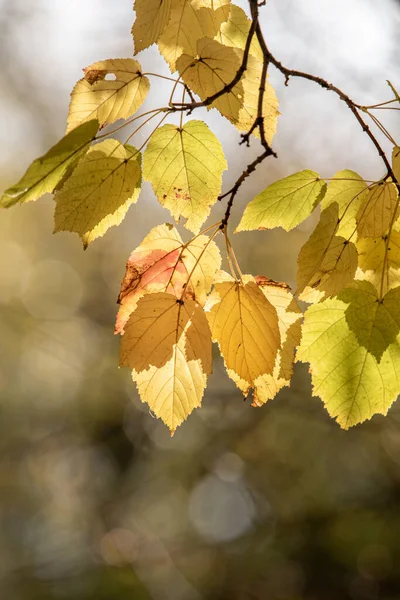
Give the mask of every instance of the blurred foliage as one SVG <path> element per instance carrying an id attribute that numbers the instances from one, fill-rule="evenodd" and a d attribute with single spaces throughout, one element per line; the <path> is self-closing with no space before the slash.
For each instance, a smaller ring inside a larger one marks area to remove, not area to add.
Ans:
<path id="1" fill-rule="evenodd" d="M 133 207 L 123 225 L 82 253 L 79 241 L 66 234 L 51 235 L 53 203 L 51 199 L 0 214 L 0 390 L 0 597 L 9 600 L 148 600 L 288 600 L 399 599 L 400 590 L 400 405 L 396 403 L 390 412 L 346 433 L 328 418 L 319 399 L 311 398 L 309 377 L 304 366 L 297 365 L 292 385 L 262 409 L 252 409 L 228 380 L 218 361 L 202 406 L 172 440 L 163 425 L 140 403 L 128 372 L 118 369 L 118 339 L 113 336 L 116 300 L 127 257 L 151 226 L 163 221 L 167 213 L 152 199 L 149 187 L 144 191 L 150 209 L 137 214 Z M 105 1 L 51 3 L 47 2 L 3 2 L 0 45 L 4 66 L 1 76 L 2 133 L 7 141 L 8 154 L 1 157 L 1 187 L 6 187 L 32 158 L 62 134 L 69 89 L 80 75 L 79 68 L 108 55 L 130 56 L 131 1 L 126 0 L 118 10 Z M 341 167 L 369 169 L 375 158 L 335 104 L 318 90 L 302 92 L 293 117 L 288 94 L 299 95 L 300 85 L 291 92 L 280 91 L 287 120 L 278 131 L 281 158 L 267 175 L 272 179 L 296 168 L 308 168 L 308 157 L 318 153 L 321 170 L 331 173 Z M 303 59 L 310 71 L 327 64 L 323 76 L 340 76 L 364 101 L 375 100 L 365 73 L 398 81 L 399 75 L 384 48 L 397 46 L 389 28 L 378 63 L 373 38 L 367 54 L 359 59 L 359 78 L 353 79 L 354 58 L 343 68 L 344 57 L 334 44 L 322 56 L 308 44 L 309 29 L 304 28 L 303 38 L 286 42 L 288 62 Z M 292 232 L 242 234 L 233 240 L 243 269 L 293 283 L 296 266 L 294 258 L 312 228 L 307 224 Z M 368 1 L 357 25 L 361 45 L 364 30 L 374 30 L 371 14 L 381 23 L 381 11 L 390 11 L 392 23 L 400 22 L 396 3 L 386 0 L 382 5 Z M 219 130 L 233 173 L 227 175 L 226 186 L 254 151 L 237 152 L 231 126 Z M 278 32 L 286 25 L 298 33 L 310 15 L 301 12 L 287 16 L 294 4 L 287 0 L 271 13 Z M 257 174 L 240 197 L 242 204 L 261 188 Z M 22 25 L 38 42 L 25 51 L 21 35 Z M 323 34 L 315 40 L 317 49 L 327 46 Z M 332 40 L 340 30 L 338 2 L 336 29 L 332 29 Z M 332 144 L 325 154 L 319 151 L 328 138 Z M 336 142 L 336 127 L 348 137 Z M 307 135 L 297 135 L 299 119 Z M 105 19 L 111 19 L 105 36 Z"/>

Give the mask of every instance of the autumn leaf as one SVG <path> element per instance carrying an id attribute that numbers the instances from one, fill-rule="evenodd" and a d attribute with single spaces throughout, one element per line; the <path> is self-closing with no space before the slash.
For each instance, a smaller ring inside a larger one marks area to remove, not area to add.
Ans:
<path id="1" fill-rule="evenodd" d="M 250 29 L 251 22 L 242 8 L 234 4 L 231 4 L 228 18 L 222 24 L 218 33 L 215 37 L 217 41 L 226 46 L 237 48 L 244 50 L 245 48 Z M 250 54 L 256 58 L 261 64 L 263 61 L 263 53 L 256 36 L 253 36 L 250 47 Z"/>
<path id="2" fill-rule="evenodd" d="M 177 221 L 182 217 L 187 219 L 185 226 L 193 232 L 197 233 L 209 214 L 211 208 L 215 203 L 221 190 L 222 174 L 227 165 L 220 142 L 202 121 L 193 120 L 186 123 L 182 128 L 169 124 L 162 126 L 152 135 L 144 153 L 143 175 L 146 180 L 151 182 L 154 191 L 160 203 L 168 209 Z"/>
<path id="3" fill-rule="evenodd" d="M 176 61 L 183 53 L 196 54 L 196 45 L 197 41 L 205 37 L 212 38 L 216 35 L 221 25 L 228 15 L 230 0 L 194 0 L 190 1 L 186 0 L 174 0 L 172 4 L 172 8 L 168 25 L 161 36 L 158 41 L 158 45 L 160 52 L 168 63 L 172 72 L 176 71 Z"/>
<path id="4" fill-rule="evenodd" d="M 400 183 L 400 147 L 396 146 L 393 148 L 392 155 L 392 165 L 393 171 L 398 183 Z"/>
<path id="5" fill-rule="evenodd" d="M 302 313 L 287 284 L 283 283 L 278 283 L 268 278 L 259 275 L 255 279 L 257 284 L 267 299 L 277 311 L 279 329 L 281 341 L 281 346 L 278 350 L 275 361 L 273 372 L 271 375 L 263 374 L 262 379 L 258 384 L 253 399 L 253 406 L 261 406 L 267 401 L 275 397 L 279 390 L 286 386 L 290 385 L 291 378 L 293 373 L 293 366 L 295 349 L 300 342 L 301 334 L 301 329 Z"/>
<path id="6" fill-rule="evenodd" d="M 255 399 L 259 389 L 266 385 L 263 376 L 273 374 L 276 358 L 280 345 L 280 338 L 277 311 L 259 288 L 253 277 L 244 275 L 242 281 L 236 281 L 226 273 L 220 272 L 215 281 L 213 290 L 207 301 L 205 308 L 208 318 L 212 335 L 213 341 L 218 343 L 228 374 L 246 397 L 251 387 L 255 389 Z"/>
<path id="7" fill-rule="evenodd" d="M 131 204 L 136 202 L 139 195 L 141 183 L 141 158 L 136 149 L 128 145 L 124 146 L 118 141 L 114 139 L 108 139 L 98 144 L 94 145 L 80 161 L 72 174 L 55 196 L 56 205 L 55 214 L 55 232 L 62 231 L 70 231 L 78 233 L 81 237 L 85 248 L 97 237 L 102 236 L 110 227 L 121 223 Z"/>
<path id="8" fill-rule="evenodd" d="M 394 214 L 396 211 L 396 219 L 399 214 L 398 197 L 397 187 L 392 182 L 380 182 L 369 188 L 369 193 L 365 201 L 360 207 L 357 214 L 357 231 L 360 238 L 367 237 L 376 238 L 385 234 L 388 229 Z"/>
<path id="9" fill-rule="evenodd" d="M 132 28 L 132 33 L 134 40 L 135 54 L 143 50 L 157 41 L 163 32 L 169 20 L 171 11 L 172 0 L 135 0 L 134 5 L 134 9 L 136 14 L 136 18 Z"/>
<path id="10" fill-rule="evenodd" d="M 94 118 L 98 119 L 100 126 L 114 122 L 119 119 L 126 119 L 135 114 L 146 98 L 150 86 L 148 78 L 142 75 L 140 63 L 133 59 L 113 59 L 97 62 L 84 69 L 84 78 L 78 81 L 71 94 L 71 99 L 67 121 L 67 132 L 80 124 Z M 111 80 L 105 78 L 109 74 L 116 76 Z"/>
<path id="11" fill-rule="evenodd" d="M 339 296 L 311 306 L 306 312 L 301 343 L 297 353 L 297 360 L 310 363 L 314 396 L 321 397 L 330 416 L 336 419 L 340 426 L 345 429 L 367 420 L 377 413 L 385 415 L 400 391 L 398 383 L 400 379 L 400 356 L 399 339 L 388 346 L 379 362 L 368 349 L 360 345 L 356 335 L 350 328 L 346 318 L 346 311 L 349 305 Z"/>
<path id="12" fill-rule="evenodd" d="M 304 170 L 282 179 L 270 185 L 247 205 L 236 232 L 259 229 L 269 229 L 280 226 L 287 231 L 291 230 L 308 217 L 323 197 L 326 191 L 326 183 L 321 180 L 316 172 L 309 170 Z"/>
<path id="13" fill-rule="evenodd" d="M 368 189 L 367 185 L 364 181 L 356 172 L 349 170 L 343 170 L 336 173 L 329 183 L 327 187 L 326 193 L 321 202 L 321 208 L 326 209 L 333 203 L 337 203 L 338 207 L 338 216 L 340 221 L 335 235 L 342 236 L 347 239 L 354 235 L 356 228 L 356 216 L 360 206 L 365 202 L 368 196 Z"/>
<path id="14" fill-rule="evenodd" d="M 301 300 L 308 302 L 315 302 L 325 297 L 338 294 L 344 288 L 351 283 L 355 276 L 358 256 L 356 246 L 345 238 L 336 234 L 340 224 L 340 220 L 338 216 L 338 204 L 335 202 L 330 204 L 321 214 L 320 220 L 310 237 L 301 249 L 298 257 L 297 288 L 296 292 Z"/>
<path id="15" fill-rule="evenodd" d="M 125 328 L 125 332 L 121 339 L 120 366 L 129 366 L 132 370 L 132 379 L 136 381 L 141 399 L 148 404 L 153 413 L 164 421 L 172 433 L 201 402 L 208 375 L 212 370 L 211 336 L 206 317 L 201 307 L 189 297 L 180 302 L 174 295 L 166 293 L 146 294 L 140 299 Z"/>
<path id="16" fill-rule="evenodd" d="M 121 284 L 121 291 L 118 299 L 120 306 L 116 323 L 116 333 L 123 333 L 125 325 L 131 313 L 135 310 L 138 301 L 145 293 L 168 292 L 180 299 L 185 289 L 187 294 L 192 294 L 200 305 L 204 305 L 207 295 L 211 288 L 216 271 L 221 267 L 221 256 L 217 246 L 210 238 L 204 235 L 197 237 L 185 245 L 178 232 L 172 225 L 166 224 L 153 228 L 142 242 L 139 247 L 134 250 L 127 261 L 125 276 Z"/>
<path id="17" fill-rule="evenodd" d="M 233 80 L 243 60 L 243 53 L 242 49 L 227 47 L 213 39 L 205 38 L 197 42 L 197 55 L 183 54 L 177 61 L 176 66 L 184 82 L 203 100 L 217 93 Z M 257 59 L 249 54 L 246 70 L 241 79 L 230 92 L 222 95 L 212 102 L 207 108 L 215 108 L 241 131 L 248 131 L 253 124 L 258 114 L 258 98 L 262 65 Z M 267 80 L 266 82 L 262 110 L 266 140 L 271 143 L 276 129 L 278 110 L 278 103 L 274 90 Z M 257 128 L 253 135 L 260 136 Z"/>
<path id="18" fill-rule="evenodd" d="M 36 200 L 47 193 L 52 193 L 56 187 L 68 172 L 72 171 L 79 158 L 86 153 L 95 137 L 99 127 L 98 120 L 93 120 L 82 125 L 65 136 L 43 156 L 35 160 L 29 167 L 18 183 L 7 189 L 3 194 L 0 201 L 0 206 L 8 208 L 16 204 Z"/>
<path id="19" fill-rule="evenodd" d="M 369 281 L 378 288 L 381 284 L 383 278 L 384 289 L 387 290 L 400 285 L 400 231 L 393 227 L 388 245 L 386 262 L 385 259 L 387 240 L 385 235 L 378 238 L 362 238 L 356 243 L 359 256 L 357 278 Z"/>

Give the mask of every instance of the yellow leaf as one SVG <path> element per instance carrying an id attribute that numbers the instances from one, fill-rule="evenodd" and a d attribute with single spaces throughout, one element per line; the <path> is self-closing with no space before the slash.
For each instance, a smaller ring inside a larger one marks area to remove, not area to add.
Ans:
<path id="1" fill-rule="evenodd" d="M 369 193 L 364 202 L 360 207 L 357 214 L 357 231 L 360 238 L 367 237 L 377 238 L 385 234 L 389 227 L 392 218 L 395 212 L 397 217 L 399 213 L 399 208 L 397 204 L 398 195 L 396 186 L 390 182 L 381 182 L 374 185 L 369 188 Z"/>
<path id="2" fill-rule="evenodd" d="M 169 20 L 171 11 L 172 0 L 135 0 L 134 7 L 136 18 L 132 28 L 132 33 L 134 40 L 135 54 L 143 50 L 157 41 L 163 32 Z"/>
<path id="3" fill-rule="evenodd" d="M 238 48 L 244 51 L 250 28 L 251 22 L 242 8 L 232 3 L 227 20 L 221 25 L 220 30 L 215 37 L 217 41 L 226 46 Z M 262 50 L 255 35 L 254 34 L 250 47 L 250 54 L 253 55 L 261 64 L 263 61 L 263 55 Z"/>
<path id="4" fill-rule="evenodd" d="M 52 193 L 64 178 L 75 166 L 80 157 L 85 154 L 96 135 L 99 127 L 98 120 L 93 120 L 82 125 L 65 136 L 43 156 L 33 161 L 18 183 L 7 189 L 3 194 L 0 201 L 0 206 L 7 208 L 19 202 L 21 203 L 36 200 L 46 193 Z"/>
<path id="5" fill-rule="evenodd" d="M 266 374 L 256 380 L 257 385 L 253 400 L 253 406 L 262 406 L 266 401 L 275 397 L 279 390 L 286 386 L 289 386 L 293 372 L 293 366 L 295 349 L 300 342 L 301 334 L 301 329 L 302 313 L 287 284 L 283 283 L 278 283 L 265 277 L 257 276 L 256 279 L 257 284 L 267 299 L 277 311 L 279 329 L 281 341 L 281 347 L 277 353 L 273 372 L 270 376 Z"/>
<path id="6" fill-rule="evenodd" d="M 298 264 L 297 281 L 298 287 L 296 292 L 301 300 L 308 302 L 315 302 L 325 297 L 335 295 L 351 283 L 355 276 L 358 256 L 356 246 L 343 237 L 336 234 L 340 222 L 338 216 L 338 204 L 335 202 L 330 204 L 321 214 L 320 220 L 314 231 L 300 251 L 298 258 Z"/>
<path id="7" fill-rule="evenodd" d="M 185 245 L 177 231 L 170 223 L 154 227 L 142 242 L 139 247 L 134 250 L 127 261 L 125 276 L 121 284 L 121 290 L 118 301 L 120 305 L 116 325 L 116 333 L 122 333 L 125 325 L 131 313 L 135 310 L 138 301 L 145 293 L 168 292 L 180 298 L 184 291 L 193 295 L 199 304 L 204 305 L 207 295 L 211 288 L 216 271 L 221 267 L 221 256 L 217 246 L 210 238 L 204 235 L 197 237 Z"/>
<path id="8" fill-rule="evenodd" d="M 205 38 L 197 42 L 197 55 L 183 54 L 177 61 L 176 66 L 184 82 L 203 100 L 213 95 L 233 80 L 243 60 L 243 53 L 242 49 L 227 47 L 214 40 Z M 241 131 L 249 131 L 257 116 L 259 89 L 262 65 L 257 59 L 250 55 L 248 59 L 247 68 L 241 80 L 229 93 L 224 94 L 215 100 L 208 108 L 214 107 Z M 276 129 L 278 110 L 278 102 L 274 90 L 270 84 L 266 81 L 262 111 L 266 138 L 270 144 Z M 255 129 L 254 134 L 259 136 L 259 132 Z"/>
<path id="9" fill-rule="evenodd" d="M 396 146 L 393 148 L 392 157 L 392 165 L 393 171 L 398 183 L 400 183 L 400 147 Z"/>
<path id="10" fill-rule="evenodd" d="M 336 173 L 328 185 L 326 193 L 321 202 L 322 209 L 325 209 L 333 203 L 337 203 L 339 208 L 339 214 L 340 222 L 336 234 L 348 238 L 354 234 L 356 227 L 356 216 L 359 209 L 360 205 L 366 201 L 368 194 L 368 189 L 367 185 L 364 181 L 356 172 L 349 170 L 343 170 Z"/>
<path id="11" fill-rule="evenodd" d="M 323 197 L 326 190 L 326 183 L 319 178 L 318 173 L 308 170 L 304 170 L 277 181 L 269 186 L 248 204 L 235 232 L 259 229 L 269 229 L 280 226 L 287 231 L 291 230 L 308 217 Z"/>
<path id="12" fill-rule="evenodd" d="M 212 38 L 216 35 L 221 25 L 228 15 L 229 11 L 229 4 L 230 0 L 218 0 L 218 2 L 213 2 L 210 0 L 173 0 L 168 26 L 158 41 L 159 50 L 169 64 L 172 72 L 176 71 L 176 60 L 184 53 L 196 55 L 196 45 L 197 41 L 205 37 Z"/>
<path id="13" fill-rule="evenodd" d="M 188 298 L 180 302 L 175 296 L 167 293 L 146 294 L 140 299 L 125 328 L 125 332 L 121 339 L 120 366 L 129 366 L 132 370 L 132 378 L 137 384 L 139 393 L 143 402 L 147 402 L 151 410 L 166 423 L 172 433 L 201 402 L 208 375 L 212 370 L 211 336 L 206 317 L 201 307 L 194 301 Z"/>
<path id="14" fill-rule="evenodd" d="M 160 128 L 152 135 L 144 153 L 143 175 L 146 180 L 151 182 L 154 191 L 160 203 L 168 209 L 177 221 L 181 217 L 187 219 L 185 226 L 190 230 L 197 233 L 209 214 L 221 191 L 222 175 L 227 166 L 220 142 L 203 121 L 193 121 L 186 122 L 182 129 L 172 124 L 167 124 Z"/>
<path id="15" fill-rule="evenodd" d="M 85 248 L 95 239 L 103 235 L 112 226 L 120 224 L 131 204 L 137 201 L 141 184 L 140 154 L 131 146 L 124 146 L 118 141 L 114 139 L 108 139 L 91 148 L 87 154 L 83 157 L 72 174 L 55 196 L 56 205 L 55 214 L 55 232 L 67 230 L 78 233 L 81 237 Z"/>
<path id="16" fill-rule="evenodd" d="M 207 313 L 213 340 L 218 343 L 228 374 L 246 396 L 250 388 L 255 388 L 255 399 L 258 392 L 258 386 L 262 387 L 264 383 L 263 376 L 273 374 L 277 353 L 280 346 L 280 339 L 277 312 L 251 276 L 244 276 L 242 281 L 236 281 L 225 273 L 220 273 L 214 284 L 214 288 L 207 301 L 205 309 Z"/>
<path id="17" fill-rule="evenodd" d="M 391 233 L 386 264 L 384 265 L 386 242 L 386 237 L 384 236 L 377 238 L 362 238 L 356 243 L 359 256 L 357 279 L 364 279 L 370 282 L 379 289 L 381 281 L 384 276 L 384 288 L 386 291 L 400 285 L 400 233 L 397 229 L 393 229 Z M 385 267 L 385 273 L 382 272 Z"/>
<path id="18" fill-rule="evenodd" d="M 95 63 L 84 69 L 85 77 L 77 82 L 71 94 L 71 99 L 67 121 L 67 131 L 88 120 L 97 118 L 101 126 L 114 122 L 119 119 L 127 119 L 135 113 L 145 100 L 150 87 L 148 79 L 141 72 L 141 66 L 135 59 L 111 59 Z M 113 74 L 116 79 L 110 80 L 104 78 L 109 74 Z"/>

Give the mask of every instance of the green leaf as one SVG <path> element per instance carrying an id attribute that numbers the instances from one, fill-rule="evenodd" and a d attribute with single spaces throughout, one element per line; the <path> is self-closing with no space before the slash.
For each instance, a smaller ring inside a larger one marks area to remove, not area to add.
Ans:
<path id="1" fill-rule="evenodd" d="M 327 207 L 321 214 L 320 220 L 310 237 L 301 249 L 298 258 L 298 264 L 297 281 L 298 287 L 296 292 L 301 300 L 308 302 L 315 302 L 324 297 L 335 295 L 351 283 L 354 278 L 357 267 L 357 250 L 354 244 L 343 237 L 336 234 L 340 224 L 338 216 L 338 205 L 335 201 Z"/>
<path id="2" fill-rule="evenodd" d="M 135 0 L 134 7 L 136 18 L 132 28 L 132 33 L 134 40 L 135 54 L 143 50 L 157 41 L 167 25 L 170 17 L 171 8 L 172 4 L 172 0 Z"/>
<path id="3" fill-rule="evenodd" d="M 338 225 L 337 234 L 346 238 L 348 238 L 353 235 L 356 228 L 356 216 L 360 205 L 366 201 L 368 194 L 368 189 L 367 185 L 364 181 L 356 172 L 349 170 L 343 170 L 336 173 L 328 185 L 326 193 L 321 202 L 322 209 L 325 209 L 333 203 L 337 203 L 339 208 L 338 214 L 340 221 Z"/>
<path id="4" fill-rule="evenodd" d="M 130 145 L 123 146 L 118 140 L 108 139 L 90 148 L 88 154 L 81 159 L 73 173 L 55 197 L 56 204 L 55 215 L 55 232 L 67 230 L 78 233 L 81 237 L 85 248 L 96 238 L 103 235 L 111 226 L 120 224 L 131 204 L 136 202 L 139 195 L 141 183 L 141 155 Z"/>
<path id="5" fill-rule="evenodd" d="M 400 352 L 399 337 L 387 346 L 379 362 L 372 352 L 381 352 L 383 344 L 378 342 L 380 325 L 371 324 L 371 315 L 368 323 L 370 339 L 365 339 L 367 346 L 361 345 L 357 336 L 348 323 L 348 314 L 349 302 L 356 302 L 357 297 L 363 297 L 365 291 L 355 289 L 310 307 L 305 314 L 301 343 L 297 353 L 297 360 L 310 363 L 310 370 L 312 377 L 313 395 L 321 397 L 330 415 L 345 429 L 362 422 L 378 413 L 385 415 L 400 391 Z M 362 326 L 361 321 L 356 328 Z M 390 340 L 386 339 L 385 344 Z"/>
<path id="6" fill-rule="evenodd" d="M 19 202 L 26 202 L 36 200 L 47 193 L 52 193 L 56 187 L 66 174 L 67 170 L 72 168 L 82 155 L 86 153 L 98 130 L 99 124 L 97 120 L 93 120 L 82 125 L 65 136 L 43 156 L 35 160 L 29 167 L 19 182 L 6 190 L 1 197 L 0 206 L 7 208 Z"/>
<path id="7" fill-rule="evenodd" d="M 216 201 L 221 190 L 222 174 L 227 165 L 220 142 L 204 122 L 194 120 L 186 123 L 182 128 L 169 124 L 162 126 L 151 137 L 144 154 L 143 175 L 146 180 L 151 182 L 154 191 L 160 203 L 168 209 L 177 221 L 181 217 L 188 219 L 185 225 L 192 232 L 197 233 L 210 212 L 210 208 Z"/>
<path id="8" fill-rule="evenodd" d="M 280 226 L 287 231 L 291 230 L 308 217 L 323 197 L 326 191 L 326 183 L 320 179 L 316 172 L 309 170 L 304 170 L 275 182 L 269 186 L 249 203 L 235 232 L 259 229 L 269 229 Z"/>
<path id="9" fill-rule="evenodd" d="M 84 69 L 85 77 L 77 82 L 71 94 L 71 99 L 67 121 L 67 132 L 81 123 L 97 117 L 101 127 L 120 119 L 126 119 L 133 115 L 143 103 L 147 95 L 150 86 L 148 78 L 142 75 L 140 65 L 135 59 L 113 59 L 97 62 Z M 113 74 L 116 78 L 112 80 L 104 79 L 109 74 Z"/>

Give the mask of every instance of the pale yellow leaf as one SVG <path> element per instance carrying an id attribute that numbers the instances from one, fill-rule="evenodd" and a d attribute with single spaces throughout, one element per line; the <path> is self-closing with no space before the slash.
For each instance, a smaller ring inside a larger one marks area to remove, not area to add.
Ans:
<path id="1" fill-rule="evenodd" d="M 398 194 L 396 186 L 391 182 L 381 182 L 370 187 L 369 192 L 364 202 L 360 207 L 357 214 L 357 231 L 360 238 L 367 237 L 377 238 L 385 234 L 396 211 L 396 217 L 399 215 Z"/>
<path id="2" fill-rule="evenodd" d="M 197 56 L 184 54 L 177 60 L 177 68 L 186 84 L 203 100 L 213 95 L 222 89 L 233 80 L 243 60 L 243 53 L 242 49 L 227 47 L 214 40 L 205 38 L 197 42 Z M 258 109 L 258 99 L 262 64 L 250 54 L 246 70 L 240 82 L 236 84 L 230 92 L 222 95 L 207 107 L 214 107 L 241 131 L 248 131 L 256 120 Z M 278 110 L 278 102 L 273 87 L 266 81 L 262 112 L 266 139 L 270 144 L 276 129 Z M 259 137 L 258 128 L 253 133 Z"/>
<path id="3" fill-rule="evenodd" d="M 127 212 L 131 204 L 136 202 L 140 193 L 141 179 L 140 154 L 131 146 L 124 146 L 118 141 L 114 139 L 108 139 L 91 147 L 87 154 L 80 160 L 75 170 L 55 196 L 56 205 L 55 214 L 55 232 L 67 230 L 78 233 L 81 237 L 85 247 L 95 239 L 103 235 L 112 226 L 120 224 Z"/>
<path id="4" fill-rule="evenodd" d="M 160 203 L 168 209 L 177 221 L 182 217 L 187 219 L 185 226 L 193 232 L 197 233 L 209 214 L 211 208 L 217 200 L 222 184 L 222 174 L 227 166 L 222 147 L 218 139 L 209 129 L 205 123 L 193 120 L 188 122 L 181 128 L 171 124 L 167 124 L 160 128 L 152 135 L 144 153 L 143 175 L 146 180 L 151 182 L 154 191 Z"/>
<path id="5" fill-rule="evenodd" d="M 334 203 L 338 204 L 340 222 L 336 234 L 347 239 L 355 233 L 356 227 L 356 216 L 360 206 L 366 201 L 368 194 L 368 189 L 367 185 L 364 181 L 356 172 L 349 170 L 343 170 L 336 173 L 332 179 L 328 184 L 326 193 L 321 202 L 322 210 Z"/>
<path id="6" fill-rule="evenodd" d="M 213 2 L 210 0 L 173 0 L 168 26 L 158 41 L 158 46 L 161 53 L 169 64 L 172 72 L 176 71 L 176 60 L 184 53 L 196 55 L 196 45 L 197 41 L 203 38 L 213 38 L 217 33 L 221 25 L 228 15 L 230 0 L 218 0 L 218 2 Z"/>
<path id="7" fill-rule="evenodd" d="M 244 51 L 250 28 L 251 22 L 242 8 L 234 4 L 231 4 L 229 15 L 226 21 L 221 25 L 220 30 L 215 37 L 217 41 L 226 46 L 238 48 Z M 252 55 L 261 63 L 263 62 L 263 53 L 255 34 L 251 40 L 250 53 Z"/>
<path id="8" fill-rule="evenodd" d="M 109 59 L 95 63 L 84 69 L 85 77 L 77 82 L 71 94 L 71 99 L 67 121 L 67 132 L 81 123 L 96 118 L 101 126 L 114 122 L 119 119 L 127 119 L 135 113 L 145 100 L 150 86 L 148 78 L 142 75 L 140 64 L 135 59 Z M 105 79 L 108 74 L 113 74 L 114 79 Z"/>
<path id="9" fill-rule="evenodd" d="M 136 18 L 132 28 L 132 33 L 134 40 L 135 54 L 143 50 L 157 41 L 163 32 L 169 20 L 171 11 L 172 0 L 135 0 L 134 7 Z"/>
<path id="10" fill-rule="evenodd" d="M 125 332 L 121 339 L 120 366 L 129 366 L 132 370 L 132 378 L 137 384 L 139 393 L 143 402 L 147 402 L 152 412 L 166 423 L 172 433 L 200 403 L 206 384 L 207 375 L 212 371 L 211 336 L 206 317 L 201 307 L 194 301 L 189 298 L 180 301 L 173 295 L 166 293 L 146 294 L 140 299 L 125 328 Z"/>
<path id="11" fill-rule="evenodd" d="M 397 229 L 393 229 L 391 233 L 390 240 L 388 247 L 386 264 L 385 261 L 386 237 L 382 236 L 378 238 L 362 238 L 356 243 L 359 256 L 357 278 L 369 281 L 379 289 L 383 278 L 384 290 L 386 291 L 400 285 L 400 233 Z"/>
<path id="12" fill-rule="evenodd" d="M 321 214 L 320 220 L 310 237 L 301 249 L 298 257 L 297 288 L 296 293 L 302 301 L 315 302 L 325 297 L 335 295 L 351 283 L 355 276 L 358 256 L 356 246 L 343 237 L 336 234 L 340 223 L 338 215 L 338 203 L 332 202 Z"/>
<path id="13" fill-rule="evenodd" d="M 279 329 L 281 340 L 281 346 L 277 353 L 273 373 L 270 375 L 266 374 L 256 379 L 256 390 L 253 399 L 253 406 L 262 406 L 266 401 L 275 397 L 279 390 L 286 386 L 290 385 L 291 378 L 293 373 L 293 366 L 295 349 L 300 342 L 301 334 L 301 329 L 302 313 L 287 284 L 283 283 L 278 283 L 265 277 L 259 276 L 255 278 L 258 286 L 277 312 Z"/>
<path id="14" fill-rule="evenodd" d="M 280 346 L 280 338 L 277 311 L 259 288 L 252 276 L 244 276 L 242 281 L 236 281 L 223 272 L 215 281 L 214 288 L 205 306 L 210 326 L 213 340 L 218 343 L 228 374 L 246 396 L 250 388 L 257 388 L 264 375 L 271 375 L 274 370 L 277 353 Z"/>

